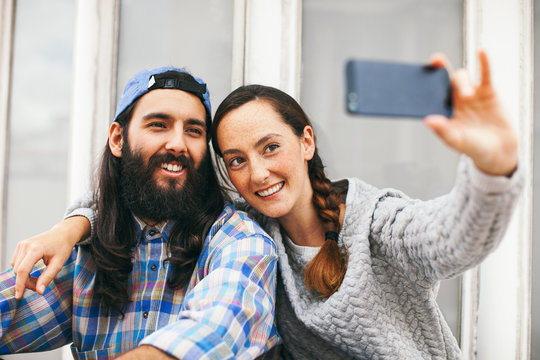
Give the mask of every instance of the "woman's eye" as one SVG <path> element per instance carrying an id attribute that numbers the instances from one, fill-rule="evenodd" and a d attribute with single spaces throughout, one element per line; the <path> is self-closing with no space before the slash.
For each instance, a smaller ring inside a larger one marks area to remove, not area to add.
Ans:
<path id="1" fill-rule="evenodd" d="M 279 148 L 279 145 L 274 143 L 268 145 L 264 148 L 264 152 L 268 153 L 271 152 L 272 152 Z"/>
<path id="2" fill-rule="evenodd" d="M 242 158 L 237 157 L 232 159 L 228 162 L 228 166 L 231 167 L 235 167 L 240 165 L 244 162 Z"/>

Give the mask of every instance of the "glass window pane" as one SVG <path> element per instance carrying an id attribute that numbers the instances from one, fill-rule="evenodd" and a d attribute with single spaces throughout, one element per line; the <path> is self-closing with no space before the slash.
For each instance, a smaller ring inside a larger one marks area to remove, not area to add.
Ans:
<path id="1" fill-rule="evenodd" d="M 421 63 L 426 63 L 433 52 L 444 52 L 456 67 L 461 66 L 463 39 L 462 27 L 463 11 L 462 1 L 456 0 L 338 0 L 334 1 L 318 0 L 303 0 L 302 86 L 301 91 L 301 102 L 315 124 L 320 149 L 330 177 L 335 179 L 356 176 L 377 187 L 390 187 L 400 189 L 412 197 L 427 199 L 449 192 L 453 184 L 458 156 L 451 151 L 418 120 L 351 116 L 345 112 L 344 78 L 344 63 L 350 58 L 360 58 Z M 439 292 L 438 301 L 453 332 L 457 335 L 458 323 L 459 279 L 443 281 Z"/>
<path id="2" fill-rule="evenodd" d="M 72 59 L 74 19 L 75 8 L 73 0 L 16 0 L 10 115 L 8 173 L 7 184 L 6 235 L 7 241 L 6 250 L 2 257 L 3 268 L 9 267 L 9 261 L 18 241 L 47 230 L 61 219 L 66 207 L 67 191 L 66 192 L 69 137 L 69 120 L 71 111 L 72 91 Z M 37 354 L 27 354 L 4 356 L 10 359 L 61 359 L 61 350 Z"/>
<path id="3" fill-rule="evenodd" d="M 118 79 L 118 94 L 120 94 L 128 79 L 139 70 L 169 65 L 184 68 L 208 82 L 213 110 L 230 91 L 231 83 L 233 21 L 233 1 L 211 0 L 156 0 L 152 1 L 138 0 L 122 0 L 121 4 Z"/>
<path id="4" fill-rule="evenodd" d="M 62 218 L 66 205 L 66 184 L 69 126 L 72 95 L 72 56 L 74 5 L 74 0 L 53 0 L 45 2 L 38 0 L 24 0 L 16 2 L 16 10 L 10 118 L 7 223 L 7 233 L 8 245 L 3 264 L 8 263 L 17 241 L 48 229 Z"/>

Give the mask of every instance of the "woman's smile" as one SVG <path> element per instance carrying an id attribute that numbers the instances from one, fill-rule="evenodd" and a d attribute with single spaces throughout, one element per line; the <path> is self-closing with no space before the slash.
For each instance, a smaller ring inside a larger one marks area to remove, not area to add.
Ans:
<path id="1" fill-rule="evenodd" d="M 283 181 L 279 183 L 263 190 L 258 191 L 254 192 L 257 193 L 255 194 L 262 198 L 267 198 L 279 192 L 283 187 L 285 183 L 284 181 Z"/>

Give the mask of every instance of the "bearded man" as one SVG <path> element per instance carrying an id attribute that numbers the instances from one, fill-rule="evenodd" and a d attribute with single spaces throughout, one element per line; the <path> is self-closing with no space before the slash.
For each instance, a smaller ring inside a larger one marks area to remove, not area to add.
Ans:
<path id="1" fill-rule="evenodd" d="M 75 359 L 134 358 L 170 358 L 193 359 L 257 358 L 280 342 L 273 323 L 277 255 L 274 243 L 256 223 L 224 201 L 210 159 L 208 145 L 211 116 L 209 94 L 204 83 L 183 70 L 166 67 L 137 73 L 128 83 L 119 101 L 99 169 L 92 200 L 97 210 L 96 224 L 89 238 L 79 243 L 48 288 L 37 287 L 38 294 L 28 290 L 23 293 L 15 284 L 15 269 L 0 274 L 0 353 L 46 351 L 71 343 Z M 43 263 L 31 276 L 38 277 L 45 268 Z"/>

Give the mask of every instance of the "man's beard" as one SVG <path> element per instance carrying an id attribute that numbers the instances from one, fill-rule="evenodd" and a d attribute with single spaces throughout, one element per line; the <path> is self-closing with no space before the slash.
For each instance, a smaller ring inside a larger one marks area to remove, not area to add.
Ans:
<path id="1" fill-rule="evenodd" d="M 177 157 L 169 153 L 165 154 L 154 154 L 145 165 L 142 155 L 137 151 L 132 151 L 126 142 L 122 148 L 121 169 L 121 194 L 128 208 L 137 216 L 148 221 L 159 222 L 172 219 L 176 220 L 189 221 L 189 216 L 202 208 L 207 187 L 207 181 L 212 164 L 207 150 L 200 165 L 196 169 L 192 159 L 183 155 Z M 156 170 L 160 169 L 162 163 L 172 162 L 172 160 L 182 164 L 185 172 L 184 181 L 181 185 L 178 178 L 169 178 L 164 185 L 158 185 L 154 177 Z"/>

